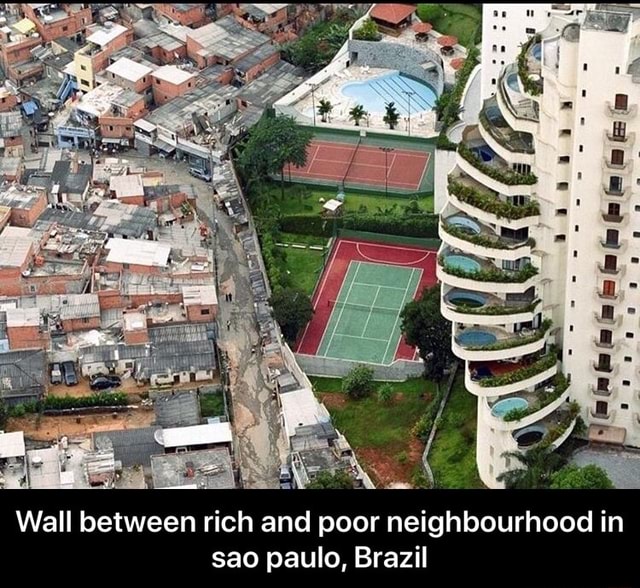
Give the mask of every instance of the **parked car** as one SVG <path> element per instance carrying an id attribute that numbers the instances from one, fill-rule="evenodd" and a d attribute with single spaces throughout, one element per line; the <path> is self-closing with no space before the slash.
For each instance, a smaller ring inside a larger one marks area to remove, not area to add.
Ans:
<path id="1" fill-rule="evenodd" d="M 193 176 L 203 180 L 207 182 L 211 181 L 212 177 L 209 172 L 202 170 L 199 168 L 190 168 L 189 173 Z"/>
<path id="2" fill-rule="evenodd" d="M 90 383 L 90 388 L 93 390 L 104 390 L 120 386 L 121 382 L 120 377 L 110 375 L 106 376 L 100 375 L 93 378 Z"/>
<path id="3" fill-rule="evenodd" d="M 67 386 L 78 385 L 78 379 L 76 373 L 75 366 L 74 362 L 66 361 L 67 362 L 62 362 L 61 367 L 64 382 Z"/>
<path id="4" fill-rule="evenodd" d="M 63 380 L 61 368 L 59 363 L 55 363 L 51 365 L 50 380 L 51 385 L 60 384 L 64 381 Z"/>
<path id="5" fill-rule="evenodd" d="M 289 465 L 281 465 L 279 472 L 279 477 L 280 489 L 294 489 L 293 479 Z"/>

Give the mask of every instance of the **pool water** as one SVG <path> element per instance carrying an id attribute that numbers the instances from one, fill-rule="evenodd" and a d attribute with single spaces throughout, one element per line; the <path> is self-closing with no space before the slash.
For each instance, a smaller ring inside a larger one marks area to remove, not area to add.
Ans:
<path id="1" fill-rule="evenodd" d="M 537 44 L 532 47 L 532 53 L 533 57 L 537 60 L 541 60 L 542 48 L 540 43 Z"/>
<path id="2" fill-rule="evenodd" d="M 396 108 L 402 117 L 406 117 L 409 112 L 409 97 L 402 92 L 415 92 L 411 97 L 411 115 L 433 109 L 437 97 L 435 92 L 430 86 L 423 82 L 394 71 L 386 74 L 365 80 L 345 83 L 341 88 L 341 92 L 344 96 L 352 99 L 355 103 L 360 104 L 370 113 L 383 114 L 387 103 L 394 102 Z"/>
<path id="3" fill-rule="evenodd" d="M 491 412 L 493 416 L 500 418 L 504 417 L 509 411 L 516 409 L 526 409 L 530 405 L 526 399 L 518 397 L 513 397 L 502 400 L 493 405 Z"/>
<path id="4" fill-rule="evenodd" d="M 509 88 L 516 92 L 520 92 L 520 90 L 518 80 L 518 74 L 516 73 L 512 73 L 507 76 L 506 82 L 509 87 Z"/>
<path id="5" fill-rule="evenodd" d="M 480 157 L 483 162 L 489 162 L 493 160 L 495 153 L 487 146 L 482 147 L 476 147 L 471 150 L 479 157 Z"/>
<path id="6" fill-rule="evenodd" d="M 445 258 L 445 265 L 449 267 L 454 268 L 460 269 L 469 272 L 478 272 L 481 268 L 480 263 L 473 259 L 472 258 L 460 255 L 450 255 Z"/>
<path id="7" fill-rule="evenodd" d="M 454 226 L 465 231 L 466 232 L 473 235 L 478 235 L 481 233 L 481 229 L 480 225 L 471 219 L 463 216 L 453 216 L 446 219 L 446 223 L 451 226 Z"/>
<path id="8" fill-rule="evenodd" d="M 514 432 L 513 437 L 517 443 L 519 448 L 531 447 L 541 441 L 545 436 L 547 432 L 546 427 L 534 425 L 533 426 L 524 428 Z"/>
<path id="9" fill-rule="evenodd" d="M 468 330 L 459 334 L 457 338 L 458 343 L 463 346 L 480 346 L 489 345 L 496 342 L 497 338 L 493 333 L 479 330 Z"/>

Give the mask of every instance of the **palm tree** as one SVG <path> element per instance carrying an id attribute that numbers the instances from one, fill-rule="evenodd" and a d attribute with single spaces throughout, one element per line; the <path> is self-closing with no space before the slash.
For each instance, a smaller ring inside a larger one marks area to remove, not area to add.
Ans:
<path id="1" fill-rule="evenodd" d="M 328 99 L 323 98 L 319 100 L 318 113 L 319 115 L 320 113 L 322 122 L 327 122 L 327 115 L 330 115 L 333 109 L 333 105 L 331 103 Z"/>
<path id="2" fill-rule="evenodd" d="M 390 102 L 385 105 L 385 114 L 383 118 L 383 122 L 388 125 L 392 131 L 398 123 L 400 117 L 399 113 L 395 107 L 395 102 Z"/>
<path id="3" fill-rule="evenodd" d="M 357 103 L 349 112 L 349 118 L 354 120 L 355 126 L 359 126 L 362 119 L 368 116 L 369 113 L 365 110 L 363 106 Z"/>
<path id="4" fill-rule="evenodd" d="M 516 451 L 503 453 L 502 456 L 506 458 L 513 458 L 524 467 L 516 468 L 505 472 L 498 476 L 497 480 L 505 483 L 506 489 L 533 489 L 548 488 L 552 474 L 558 470 L 565 464 L 565 460 L 562 456 L 545 446 L 537 446 L 525 452 Z"/>

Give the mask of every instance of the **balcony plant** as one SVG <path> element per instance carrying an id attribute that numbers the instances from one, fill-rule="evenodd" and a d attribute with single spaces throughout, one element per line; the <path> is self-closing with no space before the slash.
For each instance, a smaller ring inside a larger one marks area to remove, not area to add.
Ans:
<path id="1" fill-rule="evenodd" d="M 539 393 L 537 401 L 528 407 L 523 409 L 513 409 L 507 412 L 503 417 L 504 422 L 511 422 L 518 421 L 541 410 L 562 396 L 567 389 L 569 384 L 563 373 L 557 373 L 554 378 L 553 391 L 546 392 L 546 388 Z"/>
<path id="2" fill-rule="evenodd" d="M 542 92 L 542 88 L 535 82 L 530 77 L 528 66 L 528 54 L 529 50 L 533 45 L 541 42 L 541 36 L 538 34 L 530 38 L 527 42 L 523 44 L 517 59 L 518 75 L 525 91 L 533 96 L 539 96 Z"/>
<path id="3" fill-rule="evenodd" d="M 464 314 L 487 315 L 493 316 L 508 315 L 533 312 L 541 300 L 537 299 L 528 304 L 520 306 L 492 305 L 480 307 L 473 307 L 465 305 L 455 305 L 455 311 Z"/>
<path id="4" fill-rule="evenodd" d="M 537 183 L 537 177 L 534 173 L 522 174 L 506 167 L 502 168 L 495 167 L 487 164 L 478 156 L 464 143 L 458 144 L 458 153 L 467 161 L 477 169 L 489 177 L 506 185 L 532 185 Z"/>
<path id="5" fill-rule="evenodd" d="M 439 264 L 443 267 L 444 271 L 449 274 L 461 278 L 470 279 L 483 282 L 508 283 L 522 283 L 527 281 L 538 273 L 538 269 L 530 264 L 525 265 L 522 269 L 514 272 L 506 271 L 495 267 L 473 271 L 469 271 L 456 267 L 451 266 L 446 264 L 446 257 L 442 255 L 438 259 Z"/>
<path id="6" fill-rule="evenodd" d="M 537 360 L 530 364 L 508 373 L 481 379 L 477 382 L 480 386 L 488 388 L 506 386 L 512 384 L 517 383 L 535 376 L 555 366 L 557 361 L 556 351 L 553 347 L 547 354 L 540 356 Z"/>
<path id="7" fill-rule="evenodd" d="M 525 206 L 516 206 L 508 202 L 500 200 L 498 197 L 486 192 L 482 192 L 474 188 L 467 186 L 455 180 L 450 178 L 448 185 L 449 193 L 453 195 L 461 201 L 479 209 L 494 215 L 499 218 L 506 218 L 512 220 L 516 220 L 533 216 L 538 216 L 540 212 L 538 201 L 529 201 Z"/>
<path id="8" fill-rule="evenodd" d="M 498 235 L 492 236 L 480 234 L 472 234 L 454 225 L 448 224 L 445 220 L 441 225 L 442 230 L 456 238 L 461 239 L 481 247 L 504 250 L 510 250 L 525 246 L 535 247 L 535 241 L 533 238 L 515 243 L 510 243 L 500 238 Z"/>
<path id="9" fill-rule="evenodd" d="M 561 437 L 562 437 L 575 420 L 579 417 L 580 407 L 576 401 L 572 401 L 569 405 L 568 410 L 557 425 L 550 429 L 539 445 L 546 447 L 550 446 Z"/>
<path id="10" fill-rule="evenodd" d="M 552 319 L 545 319 L 539 328 L 531 335 L 523 337 L 516 337 L 497 341 L 493 343 L 485 345 L 475 345 L 467 346 L 463 345 L 464 349 L 472 351 L 488 351 L 508 349 L 524 346 L 539 340 L 543 338 L 552 325 Z"/>

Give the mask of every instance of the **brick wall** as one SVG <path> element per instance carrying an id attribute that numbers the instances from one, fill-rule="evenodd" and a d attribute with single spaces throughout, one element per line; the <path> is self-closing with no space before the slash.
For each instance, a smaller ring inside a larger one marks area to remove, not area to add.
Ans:
<path id="1" fill-rule="evenodd" d="M 30 209 L 23 209 L 13 208 L 11 211 L 11 224 L 18 227 L 29 228 L 33 226 L 40 215 L 46 207 L 47 203 L 47 200 L 44 192 L 40 192 L 38 198 Z"/>
<path id="2" fill-rule="evenodd" d="M 188 10 L 184 11 L 177 10 L 174 5 L 169 3 L 157 3 L 153 5 L 154 10 L 159 14 L 179 23 L 184 26 L 190 26 L 193 28 L 199 28 L 209 21 L 205 14 L 205 4 L 200 4 L 192 7 Z"/>
<path id="3" fill-rule="evenodd" d="M 101 325 L 101 321 L 100 317 L 91 317 L 84 319 L 80 318 L 74 319 L 66 319 L 62 321 L 63 329 L 67 332 L 81 331 L 85 330 L 96 329 L 100 329 Z"/>
<path id="4" fill-rule="evenodd" d="M 35 348 L 48 349 L 49 343 L 49 337 L 47 332 L 41 332 L 38 326 L 21 326 L 17 327 L 7 327 L 7 332 L 10 350 Z"/>
<path id="5" fill-rule="evenodd" d="M 186 307 L 187 315 L 187 319 L 192 322 L 207 322 L 214 321 L 217 315 L 218 307 L 217 305 L 191 305 Z"/>
<path id="6" fill-rule="evenodd" d="M 166 80 L 157 78 L 152 75 L 153 79 L 152 88 L 155 105 L 162 105 L 176 97 L 182 96 L 195 89 L 195 77 L 185 81 L 180 84 L 175 84 Z"/>

